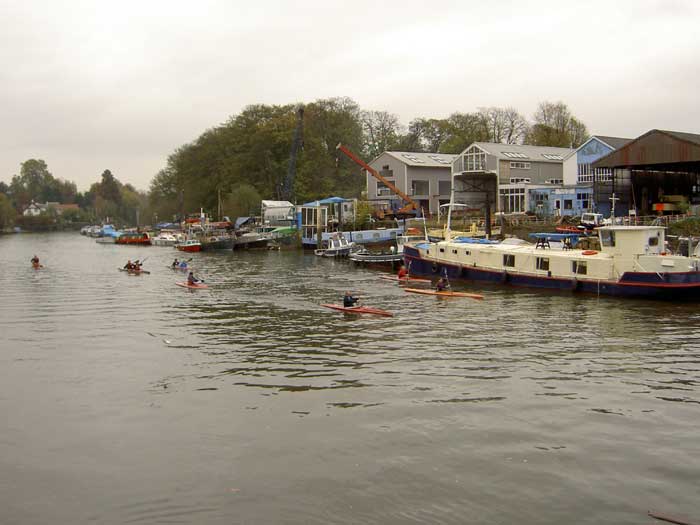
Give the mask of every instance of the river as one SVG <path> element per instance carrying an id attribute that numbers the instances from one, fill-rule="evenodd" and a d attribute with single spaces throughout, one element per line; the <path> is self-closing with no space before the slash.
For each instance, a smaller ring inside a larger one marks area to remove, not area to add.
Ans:
<path id="1" fill-rule="evenodd" d="M 396 284 L 378 279 L 378 272 L 296 251 L 191 254 L 193 267 L 211 288 L 193 291 L 173 285 L 184 276 L 166 267 L 178 253 L 171 248 L 101 245 L 76 233 L 0 235 L 0 409 L 3 425 L 0 441 L 0 517 L 3 524 L 96 523 L 471 524 L 654 523 L 647 510 L 697 517 L 700 513 L 697 482 L 700 477 L 700 311 L 697 305 L 624 300 L 461 283 L 457 288 L 484 293 L 484 301 L 406 295 Z M 319 307 L 320 302 L 338 302 L 348 288 L 362 296 L 365 304 L 394 311 L 394 318 L 353 317 Z M 150 275 L 132 276 L 116 271 L 129 258 L 145 258 Z M 45 267 L 34 271 L 28 260 L 37 253 Z"/>

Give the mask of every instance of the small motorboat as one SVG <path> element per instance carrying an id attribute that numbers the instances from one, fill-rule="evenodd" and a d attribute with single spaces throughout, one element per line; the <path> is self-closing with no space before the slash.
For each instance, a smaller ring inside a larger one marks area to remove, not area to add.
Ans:
<path id="1" fill-rule="evenodd" d="M 199 241 L 192 239 L 188 239 L 183 243 L 177 244 L 176 247 L 178 250 L 186 252 L 197 252 L 201 251 L 201 244 Z"/>
<path id="2" fill-rule="evenodd" d="M 349 242 L 342 233 L 338 232 L 332 234 L 328 240 L 325 248 L 319 248 L 314 251 L 315 255 L 326 257 L 347 257 L 356 246 L 354 242 Z"/>
<path id="3" fill-rule="evenodd" d="M 447 290 L 441 291 L 421 289 L 408 288 L 404 288 L 405 292 L 414 293 L 428 295 L 432 295 L 442 297 L 463 297 L 475 299 L 479 300 L 483 300 L 484 296 L 483 295 L 464 292 L 451 291 Z"/>
<path id="4" fill-rule="evenodd" d="M 185 288 L 196 289 L 208 289 L 208 285 L 201 283 L 190 284 L 187 282 L 176 282 L 175 284 L 178 286 Z"/>
<path id="5" fill-rule="evenodd" d="M 364 314 L 384 316 L 389 317 L 393 317 L 393 313 L 381 309 L 363 306 L 346 307 L 340 304 L 321 304 L 321 306 L 331 309 L 344 312 L 354 314 Z"/>

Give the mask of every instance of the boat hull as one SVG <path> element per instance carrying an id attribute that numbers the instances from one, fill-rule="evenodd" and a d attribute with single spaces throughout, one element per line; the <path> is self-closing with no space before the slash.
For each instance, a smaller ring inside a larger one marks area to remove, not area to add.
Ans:
<path id="1" fill-rule="evenodd" d="M 452 280 L 480 281 L 515 286 L 539 288 L 622 297 L 682 301 L 700 301 L 700 272 L 685 272 L 660 274 L 653 272 L 626 272 L 618 281 L 583 279 L 571 279 L 493 270 L 474 266 L 465 266 L 427 259 L 422 257 L 417 249 L 407 246 L 404 250 L 404 259 L 413 274 L 439 277 L 446 276 Z"/>
<path id="2" fill-rule="evenodd" d="M 191 253 L 201 252 L 201 245 L 197 244 L 191 244 L 189 245 L 177 245 L 176 248 L 180 251 Z"/>
<path id="3" fill-rule="evenodd" d="M 347 307 L 337 304 L 321 304 L 321 306 L 331 309 L 344 312 L 352 314 L 363 314 L 384 316 L 389 317 L 393 317 L 392 313 L 381 309 L 361 306 Z"/>
<path id="4" fill-rule="evenodd" d="M 185 288 L 194 289 L 207 289 L 209 285 L 203 284 L 190 284 L 186 282 L 176 282 L 175 284 L 178 286 Z"/>

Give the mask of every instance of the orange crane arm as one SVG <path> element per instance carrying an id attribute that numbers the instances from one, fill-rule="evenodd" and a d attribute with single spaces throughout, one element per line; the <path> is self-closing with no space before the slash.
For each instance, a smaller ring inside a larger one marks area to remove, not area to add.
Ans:
<path id="1" fill-rule="evenodd" d="M 413 199 L 400 190 L 392 183 L 385 178 L 363 161 L 347 148 L 343 145 L 340 142 L 335 149 L 339 150 L 381 182 L 408 204 L 401 209 L 400 211 L 404 213 L 413 209 L 418 210 L 419 206 Z"/>

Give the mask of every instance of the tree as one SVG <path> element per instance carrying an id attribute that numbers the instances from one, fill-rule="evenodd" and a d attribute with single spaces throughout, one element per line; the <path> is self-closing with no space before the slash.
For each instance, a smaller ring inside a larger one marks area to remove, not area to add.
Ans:
<path id="1" fill-rule="evenodd" d="M 580 146 L 588 137 L 586 126 L 572 115 L 568 107 L 562 102 L 540 102 L 534 116 L 535 123 L 531 128 L 525 141 L 530 145 L 565 147 L 572 148 Z"/>
<path id="2" fill-rule="evenodd" d="M 12 226 L 14 223 L 17 213 L 10 200 L 8 196 L 4 193 L 0 193 L 0 230 Z"/>
<path id="3" fill-rule="evenodd" d="M 362 128 L 364 136 L 364 154 L 369 159 L 374 159 L 385 151 L 390 150 L 397 144 L 401 129 L 399 120 L 396 115 L 383 111 L 362 111 L 361 116 Z"/>
<path id="4" fill-rule="evenodd" d="M 260 195 L 254 187 L 244 182 L 233 187 L 231 193 L 226 196 L 222 205 L 224 213 L 230 217 L 237 217 L 255 215 L 259 213 L 262 199 Z"/>
<path id="5" fill-rule="evenodd" d="M 525 136 L 528 126 L 526 119 L 521 115 L 512 107 L 503 108 L 494 107 L 480 108 L 479 113 L 482 117 L 490 142 L 510 144 L 516 144 L 521 143 Z"/>

